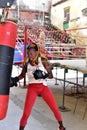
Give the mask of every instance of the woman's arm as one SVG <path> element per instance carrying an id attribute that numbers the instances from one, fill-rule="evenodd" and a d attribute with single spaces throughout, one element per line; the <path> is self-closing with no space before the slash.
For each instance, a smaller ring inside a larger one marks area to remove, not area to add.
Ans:
<path id="1" fill-rule="evenodd" d="M 48 73 L 48 76 L 50 79 L 54 77 L 53 76 L 51 66 L 50 62 L 46 59 L 42 59 L 42 62 L 44 66 Z"/>
<path id="2" fill-rule="evenodd" d="M 27 68 L 24 66 L 20 75 L 15 77 L 11 77 L 9 85 L 9 87 L 17 86 L 17 82 L 22 79 L 23 79 L 27 71 Z"/>
<path id="3" fill-rule="evenodd" d="M 24 78 L 27 71 L 27 65 L 25 65 L 25 67 L 24 65 L 21 73 L 18 77 L 19 81 L 20 80 Z"/>

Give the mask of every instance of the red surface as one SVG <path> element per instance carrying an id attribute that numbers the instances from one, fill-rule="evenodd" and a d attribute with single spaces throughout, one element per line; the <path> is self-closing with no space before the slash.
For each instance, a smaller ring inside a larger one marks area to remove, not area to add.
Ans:
<path id="1" fill-rule="evenodd" d="M 14 48 L 15 46 L 16 41 L 17 29 L 17 24 L 13 22 L 9 21 L 6 21 L 8 22 L 1 24 L 0 22 L 0 45 L 3 45 L 8 46 Z"/>
<path id="2" fill-rule="evenodd" d="M 7 111 L 8 107 L 9 97 L 9 95 L 0 95 L 0 120 L 4 119 L 6 116 Z"/>

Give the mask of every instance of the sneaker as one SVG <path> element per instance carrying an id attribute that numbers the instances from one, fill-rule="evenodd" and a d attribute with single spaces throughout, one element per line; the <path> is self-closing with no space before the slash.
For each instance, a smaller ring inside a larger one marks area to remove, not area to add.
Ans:
<path id="1" fill-rule="evenodd" d="M 59 127 L 58 130 L 67 130 L 63 127 Z"/>

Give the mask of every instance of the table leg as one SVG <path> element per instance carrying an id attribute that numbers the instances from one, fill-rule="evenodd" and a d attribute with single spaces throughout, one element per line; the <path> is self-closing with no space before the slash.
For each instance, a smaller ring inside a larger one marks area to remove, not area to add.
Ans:
<path id="1" fill-rule="evenodd" d="M 57 80 L 57 72 L 58 68 L 56 66 L 56 74 L 55 85 L 58 85 Z"/>
<path id="2" fill-rule="evenodd" d="M 65 67 L 64 72 L 64 83 L 63 87 L 62 100 L 62 106 L 59 107 L 60 110 L 64 112 L 69 111 L 71 111 L 64 106 L 65 104 L 65 83 L 67 70 Z"/>

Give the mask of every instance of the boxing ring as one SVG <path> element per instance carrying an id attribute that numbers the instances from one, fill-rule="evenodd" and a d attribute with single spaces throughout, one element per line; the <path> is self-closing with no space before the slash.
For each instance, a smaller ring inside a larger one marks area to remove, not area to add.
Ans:
<path id="1" fill-rule="evenodd" d="M 66 30 L 67 31 L 61 30 L 48 30 L 44 29 L 45 37 L 45 52 L 44 52 L 48 58 L 49 59 L 55 60 L 56 58 L 56 60 L 61 59 L 69 59 L 82 58 L 86 58 L 86 45 L 80 45 L 80 43 L 77 45 L 76 41 L 74 40 L 79 37 L 79 38 L 84 40 L 85 39 L 86 41 L 87 37 L 85 36 L 86 37 L 81 36 L 77 36 L 70 33 L 76 30 L 78 31 L 79 30 L 84 30 L 87 28 L 76 28 L 78 29 Z M 38 39 L 38 32 L 39 28 L 33 25 L 34 26 L 30 25 L 26 25 L 26 32 L 25 29 L 23 30 L 24 34 L 24 36 L 22 32 L 22 34 L 19 34 L 23 36 L 21 39 L 18 35 L 17 39 L 17 43 L 16 41 L 17 47 L 19 46 L 18 44 L 19 40 L 23 40 L 25 44 L 24 43 L 24 46 L 27 42 L 28 44 L 37 43 Z M 26 49 L 24 52 L 25 53 Z M 25 40 L 26 38 L 26 42 Z M 22 43 L 21 41 L 20 43 Z M 19 49 L 18 51 L 20 51 Z M 20 54 L 21 56 L 21 53 Z"/>

